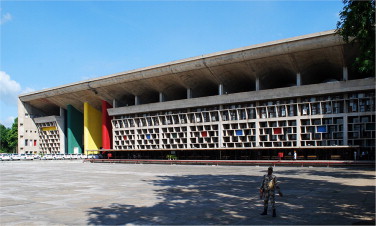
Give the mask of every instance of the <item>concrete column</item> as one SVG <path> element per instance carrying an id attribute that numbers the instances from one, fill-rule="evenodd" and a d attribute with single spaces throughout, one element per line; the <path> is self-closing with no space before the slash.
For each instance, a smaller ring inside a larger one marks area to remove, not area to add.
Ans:
<path id="1" fill-rule="evenodd" d="M 188 116 L 187 119 L 187 126 L 183 126 L 186 127 L 186 131 L 187 147 L 185 148 L 189 148 L 187 149 L 191 148 L 191 138 L 190 140 L 191 136 L 191 131 L 188 121 Z"/>
<path id="2" fill-rule="evenodd" d="M 344 113 L 348 113 L 349 112 L 348 105 L 348 101 L 345 101 L 344 109 Z M 344 99 L 347 100 L 348 100 L 348 93 L 345 93 L 344 95 Z"/>
<path id="3" fill-rule="evenodd" d="M 301 117 L 297 117 L 296 120 L 296 126 L 297 130 L 296 135 L 297 135 L 296 140 L 296 144 L 297 142 L 296 146 L 299 147 L 301 147 Z"/>
<path id="4" fill-rule="evenodd" d="M 260 81 L 259 77 L 256 77 L 256 82 L 255 87 L 256 85 L 256 91 L 259 91 L 260 89 Z"/>
<path id="5" fill-rule="evenodd" d="M 192 90 L 193 89 L 189 88 L 187 90 L 187 99 L 191 99 L 192 97 Z"/>
<path id="6" fill-rule="evenodd" d="M 115 108 L 118 107 L 118 103 L 116 99 L 113 99 L 112 103 L 113 101 L 112 105 L 114 109 Z"/>
<path id="7" fill-rule="evenodd" d="M 302 114 L 300 107 L 301 99 L 299 96 L 297 99 L 297 105 L 296 103 L 297 109 L 297 116 L 301 116 L 302 115 L 301 112 Z"/>
<path id="8" fill-rule="evenodd" d="M 348 79 L 348 68 L 347 67 L 343 67 L 343 81 L 347 81 Z"/>
<path id="9" fill-rule="evenodd" d="M 259 112 L 257 108 L 255 108 L 256 119 L 255 124 L 255 131 L 256 143 L 256 147 L 260 147 L 260 118 L 261 118 L 259 114 Z M 256 103 L 256 106 L 260 106 L 260 102 L 258 100 Z M 256 81 L 256 89 L 257 87 L 257 82 L 258 78 Z"/>
<path id="10" fill-rule="evenodd" d="M 218 95 L 223 95 L 224 93 L 223 84 L 219 84 L 218 89 Z"/>
<path id="11" fill-rule="evenodd" d="M 297 86 L 301 86 L 301 75 L 302 74 L 298 73 L 297 72 L 296 81 Z"/>
<path id="12" fill-rule="evenodd" d="M 343 143 L 344 141 L 343 145 L 348 145 L 348 116 L 346 115 L 344 116 L 343 117 Z"/>
<path id="13" fill-rule="evenodd" d="M 165 97 L 163 93 L 161 91 L 159 94 L 159 102 L 164 102 L 165 101 Z"/>
<path id="14" fill-rule="evenodd" d="M 64 117 L 65 115 L 65 109 L 60 107 L 59 110 L 59 116 Z"/>
<path id="15" fill-rule="evenodd" d="M 300 107 L 299 107 L 302 100 L 301 101 L 301 97 L 298 97 L 297 100 L 297 113 L 296 122 L 297 128 L 296 126 L 297 130 L 297 147 L 301 147 L 301 117 L 302 113 Z"/>
<path id="16" fill-rule="evenodd" d="M 158 144 L 159 148 L 160 149 L 164 148 L 163 147 L 162 143 L 163 145 L 163 136 L 162 138 L 163 134 L 162 127 L 161 123 L 159 123 L 158 127 L 159 131 L 158 129 L 159 133 L 159 146 Z M 157 115 L 158 119 L 159 121 L 159 118 Z"/>
<path id="17" fill-rule="evenodd" d="M 219 116 L 218 121 L 218 146 L 219 148 L 223 148 L 223 127 L 222 118 L 220 114 L 221 114 L 221 113 L 220 109 L 221 110 L 223 109 L 223 105 L 219 105 L 218 118 Z"/>
<path id="18" fill-rule="evenodd" d="M 256 147 L 260 147 L 260 120 L 258 119 L 256 119 L 255 124 L 255 131 L 256 143 Z"/>
<path id="19" fill-rule="evenodd" d="M 139 105 L 140 104 L 140 100 L 139 96 L 135 96 L 135 105 Z"/>
<path id="20" fill-rule="evenodd" d="M 65 119 L 66 111 L 65 109 L 60 107 L 60 117 L 57 118 L 57 123 L 59 128 L 60 138 L 60 153 L 68 153 L 67 147 L 67 134 L 64 132 L 67 131 L 63 128 L 66 128 L 66 121 Z"/>

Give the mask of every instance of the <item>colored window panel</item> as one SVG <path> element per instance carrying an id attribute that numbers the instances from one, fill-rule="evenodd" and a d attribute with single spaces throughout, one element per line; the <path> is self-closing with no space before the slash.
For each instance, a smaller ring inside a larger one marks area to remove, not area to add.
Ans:
<path id="1" fill-rule="evenodd" d="M 208 137 L 208 132 L 206 131 L 202 131 L 201 133 L 201 137 Z"/>
<path id="2" fill-rule="evenodd" d="M 273 134 L 278 135 L 278 134 L 282 134 L 282 128 L 273 128 Z"/>
<path id="3" fill-rule="evenodd" d="M 327 133 L 327 127 L 325 126 L 318 126 L 317 128 L 317 132 L 320 133 Z"/>
<path id="4" fill-rule="evenodd" d="M 58 129 L 54 126 L 50 126 L 52 127 L 42 127 L 42 131 L 51 131 L 56 130 Z"/>
<path id="5" fill-rule="evenodd" d="M 151 135 L 149 134 L 147 134 L 146 137 L 147 139 L 151 139 Z"/>
<path id="6" fill-rule="evenodd" d="M 243 130 L 236 130 L 236 136 L 243 136 Z"/>
<path id="7" fill-rule="evenodd" d="M 126 135 L 122 137 L 124 138 L 122 139 L 127 140 L 127 136 Z"/>

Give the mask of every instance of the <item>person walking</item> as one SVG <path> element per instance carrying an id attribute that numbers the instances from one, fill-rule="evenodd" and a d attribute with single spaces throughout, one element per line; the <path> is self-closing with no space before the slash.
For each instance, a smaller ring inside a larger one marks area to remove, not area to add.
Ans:
<path id="1" fill-rule="evenodd" d="M 272 207 L 273 213 L 272 217 L 276 217 L 275 198 L 275 193 L 276 189 L 278 193 L 282 198 L 283 195 L 280 190 L 277 179 L 275 175 L 273 175 L 273 167 L 270 166 L 268 169 L 268 174 L 264 175 L 262 181 L 260 188 L 260 199 L 264 198 L 264 211 L 260 214 L 263 215 L 267 215 L 268 206 L 269 200 L 270 200 Z"/>

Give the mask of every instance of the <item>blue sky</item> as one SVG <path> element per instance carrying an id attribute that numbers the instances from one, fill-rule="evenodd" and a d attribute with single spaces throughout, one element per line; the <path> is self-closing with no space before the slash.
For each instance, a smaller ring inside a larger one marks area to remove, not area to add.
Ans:
<path id="1" fill-rule="evenodd" d="M 1 24 L 0 107 L 0 124 L 10 127 L 17 114 L 17 94 L 53 87 L 97 77 L 205 54 L 328 30 L 335 29 L 339 13 L 344 8 L 341 0 L 335 1 L 170 1 L 5 1 L 1 1 Z"/>

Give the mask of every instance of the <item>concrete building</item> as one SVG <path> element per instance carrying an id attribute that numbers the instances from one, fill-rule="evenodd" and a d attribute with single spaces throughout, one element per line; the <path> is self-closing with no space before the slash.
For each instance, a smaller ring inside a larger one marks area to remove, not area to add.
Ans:
<path id="1" fill-rule="evenodd" d="M 362 75 L 353 69 L 352 63 L 359 52 L 358 46 L 346 44 L 332 31 L 328 31 L 180 60 L 79 82 L 25 94 L 19 96 L 19 153 L 80 153 L 104 149 L 113 152 L 117 157 L 132 158 L 165 158 L 167 153 L 176 155 L 180 158 L 249 159 L 272 158 L 282 152 L 285 156 L 294 151 L 298 152 L 299 158 L 325 159 L 336 158 L 352 158 L 354 150 L 360 153 L 367 152 L 369 158 L 373 158 L 375 149 L 375 75 Z"/>

